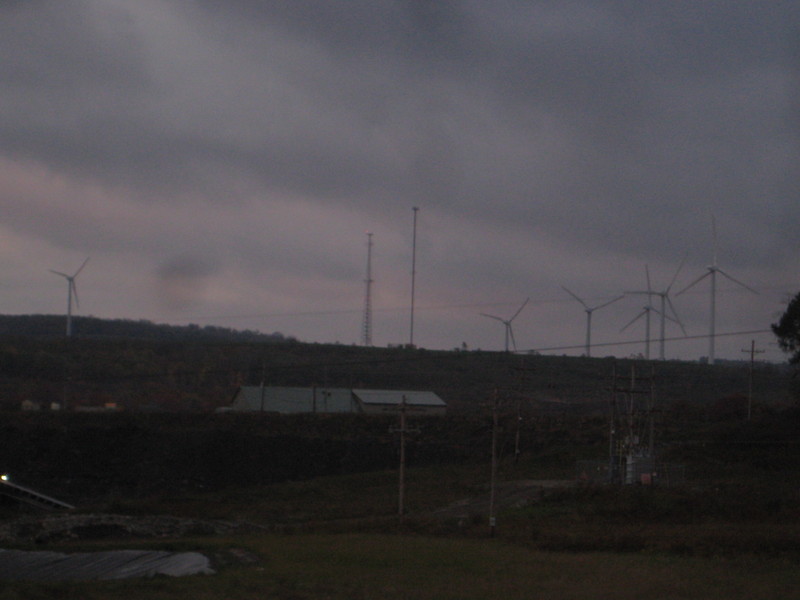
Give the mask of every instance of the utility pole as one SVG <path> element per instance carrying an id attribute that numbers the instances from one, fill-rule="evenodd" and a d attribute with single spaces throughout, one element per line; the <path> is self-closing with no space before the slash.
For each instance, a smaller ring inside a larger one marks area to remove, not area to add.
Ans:
<path id="1" fill-rule="evenodd" d="M 609 458 L 608 473 L 609 483 L 613 483 L 616 479 L 616 471 L 615 448 L 616 444 L 617 406 L 617 366 L 615 361 L 612 368 L 612 373 L 611 396 L 609 410 Z"/>
<path id="2" fill-rule="evenodd" d="M 414 320 L 415 298 L 416 259 L 417 218 L 419 208 L 415 206 L 413 209 L 413 224 L 412 247 L 412 258 L 411 281 L 411 300 L 410 323 L 410 330 L 409 345 L 412 349 L 414 346 Z"/>
<path id="3" fill-rule="evenodd" d="M 490 489 L 489 518 L 490 536 L 494 538 L 496 531 L 495 499 L 496 497 L 497 461 L 497 446 L 498 424 L 498 394 L 496 389 L 494 390 L 493 409 L 491 445 L 491 466 Z"/>
<path id="4" fill-rule="evenodd" d="M 398 501 L 398 514 L 399 522 L 402 523 L 405 512 L 405 478 L 406 456 L 406 434 L 420 431 L 416 429 L 412 430 L 407 428 L 407 402 L 406 397 L 404 394 L 401 400 L 399 429 L 395 429 L 389 430 L 399 434 L 399 454 Z"/>
<path id="5" fill-rule="evenodd" d="M 654 413 L 655 407 L 655 370 L 652 364 L 650 366 L 650 386 L 649 401 L 647 409 L 649 430 L 648 455 L 655 462 L 655 417 Z"/>
<path id="6" fill-rule="evenodd" d="M 516 427 L 515 436 L 514 459 L 514 464 L 518 463 L 520 454 L 521 452 L 520 447 L 521 427 L 522 423 L 521 406 L 521 398 L 517 398 L 517 403 Z"/>
<path id="7" fill-rule="evenodd" d="M 756 353 L 764 353 L 766 350 L 755 348 L 755 340 L 751 340 L 751 344 L 749 349 L 742 349 L 741 352 L 749 352 L 750 356 L 750 361 L 748 383 L 748 397 L 747 416 L 747 420 L 751 419 L 752 408 L 753 388 L 754 366 Z"/>
<path id="8" fill-rule="evenodd" d="M 398 509 L 398 515 L 401 522 L 403 518 L 405 510 L 404 504 L 405 492 L 405 444 L 406 422 L 406 398 L 403 394 L 400 410 L 400 453 L 399 476 Z"/>
<path id="9" fill-rule="evenodd" d="M 527 381 L 526 374 L 535 370 L 533 367 L 526 367 L 524 355 L 521 359 L 520 366 L 516 368 L 519 375 L 517 395 L 517 408 L 515 440 L 514 455 L 514 464 L 518 463 L 521 452 L 520 444 L 521 438 L 521 431 L 523 419 L 522 414 L 522 403 L 526 393 L 526 385 Z"/>
<path id="10" fill-rule="evenodd" d="M 262 370 L 260 388 L 260 412 L 264 413 L 265 395 L 265 376 L 266 366 L 265 361 L 262 361 Z"/>

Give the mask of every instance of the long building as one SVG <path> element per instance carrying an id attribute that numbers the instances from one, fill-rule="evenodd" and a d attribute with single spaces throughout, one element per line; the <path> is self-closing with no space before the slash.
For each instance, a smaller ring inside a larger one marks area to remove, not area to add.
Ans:
<path id="1" fill-rule="evenodd" d="M 312 413 L 326 414 L 347 413 L 374 414 L 398 414 L 403 406 L 408 414 L 420 414 L 438 416 L 446 415 L 446 404 L 438 395 L 431 391 L 393 390 L 379 390 L 315 387 L 306 388 L 294 387 L 241 386 L 237 391 L 229 407 L 225 407 L 224 412 L 267 412 L 285 414 Z"/>

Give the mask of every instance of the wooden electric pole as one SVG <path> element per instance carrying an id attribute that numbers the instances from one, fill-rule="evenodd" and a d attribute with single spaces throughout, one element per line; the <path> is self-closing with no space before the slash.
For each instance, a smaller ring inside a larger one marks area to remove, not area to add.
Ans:
<path id="1" fill-rule="evenodd" d="M 750 361 L 748 381 L 748 395 L 747 416 L 747 420 L 751 420 L 752 409 L 753 387 L 754 366 L 756 353 L 762 353 L 766 351 L 759 349 L 758 351 L 755 347 L 755 340 L 751 340 L 751 344 L 749 349 L 742 349 L 741 352 L 748 352 L 750 355 Z"/>
<path id="2" fill-rule="evenodd" d="M 496 389 L 494 393 L 491 444 L 491 465 L 490 488 L 489 516 L 490 536 L 494 538 L 496 531 L 496 520 L 495 507 L 496 491 L 497 469 L 497 446 L 498 424 L 498 394 Z"/>
<path id="3" fill-rule="evenodd" d="M 415 433 L 419 431 L 418 429 L 411 430 L 407 426 L 407 405 L 406 396 L 403 394 L 400 406 L 400 415 L 399 428 L 390 430 L 399 434 L 399 459 L 398 492 L 398 516 L 401 524 L 405 513 L 405 478 L 406 456 L 406 433 Z"/>

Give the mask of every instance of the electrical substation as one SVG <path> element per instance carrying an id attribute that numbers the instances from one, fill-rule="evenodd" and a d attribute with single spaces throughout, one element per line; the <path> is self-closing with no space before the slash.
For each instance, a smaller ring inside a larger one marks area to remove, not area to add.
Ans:
<path id="1" fill-rule="evenodd" d="M 684 481 L 684 470 L 682 466 L 666 463 L 658 459 L 656 441 L 657 432 L 656 423 L 657 408 L 656 401 L 655 372 L 651 364 L 648 373 L 637 372 L 635 366 L 631 366 L 628 374 L 619 373 L 615 364 L 609 389 L 610 397 L 608 413 L 608 459 L 591 461 L 578 461 L 577 468 L 578 479 L 586 482 L 630 485 L 675 484 Z"/>

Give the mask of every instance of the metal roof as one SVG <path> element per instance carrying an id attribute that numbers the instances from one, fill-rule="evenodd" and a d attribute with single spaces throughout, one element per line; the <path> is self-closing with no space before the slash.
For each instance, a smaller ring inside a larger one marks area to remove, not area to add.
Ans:
<path id="1" fill-rule="evenodd" d="M 446 407 L 446 403 L 432 391 L 383 390 L 355 389 L 351 392 L 362 404 L 371 405 L 389 405 L 398 406 L 402 403 L 404 398 L 407 405 L 412 406 Z"/>
<path id="2" fill-rule="evenodd" d="M 296 413 L 347 413 L 358 412 L 357 406 L 354 400 L 350 389 L 338 388 L 312 388 L 242 386 L 237 393 L 231 406 L 231 410 L 275 412 L 287 414 Z"/>

